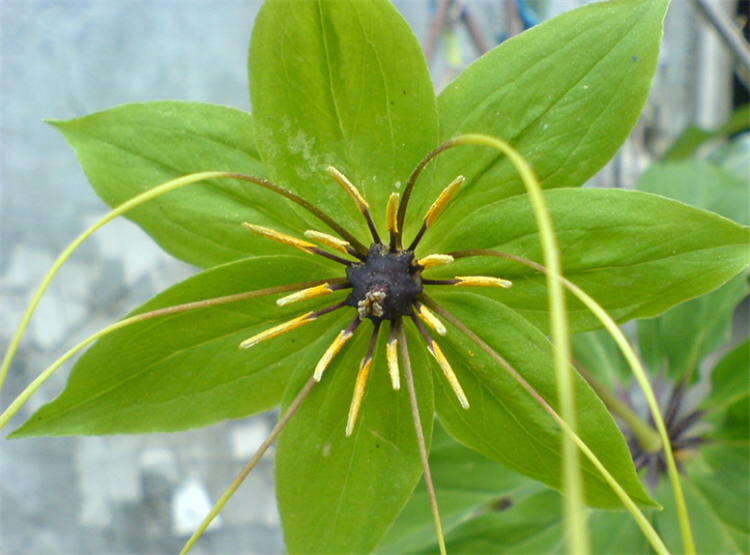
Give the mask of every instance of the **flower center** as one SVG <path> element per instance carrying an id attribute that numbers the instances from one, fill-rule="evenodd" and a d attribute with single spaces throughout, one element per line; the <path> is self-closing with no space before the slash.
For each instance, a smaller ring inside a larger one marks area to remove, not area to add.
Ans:
<path id="1" fill-rule="evenodd" d="M 421 266 L 414 261 L 414 252 L 409 250 L 390 252 L 389 248 L 381 243 L 373 243 L 369 249 L 366 259 L 361 263 L 353 264 L 346 269 L 347 278 L 352 287 L 352 291 L 347 298 L 346 304 L 357 309 L 360 319 L 368 318 L 376 322 L 384 320 L 393 320 L 401 316 L 408 316 L 412 314 L 412 305 L 415 299 L 423 290 L 422 279 L 420 274 Z"/>

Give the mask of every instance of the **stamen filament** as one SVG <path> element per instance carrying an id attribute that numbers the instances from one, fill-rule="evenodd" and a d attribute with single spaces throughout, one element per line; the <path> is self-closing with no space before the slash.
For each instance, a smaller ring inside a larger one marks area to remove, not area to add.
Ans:
<path id="1" fill-rule="evenodd" d="M 376 322 L 373 332 L 368 352 L 361 362 L 360 367 L 356 381 L 354 392 L 347 420 L 346 433 L 347 438 L 352 434 L 357 417 L 360 408 L 373 359 L 373 352 L 377 340 L 380 324 Z"/>
<path id="2" fill-rule="evenodd" d="M 454 285 L 458 287 L 465 286 L 490 287 L 495 287 L 508 288 L 512 286 L 512 282 L 504 279 L 486 276 L 456 276 L 456 282 Z"/>
<path id="3" fill-rule="evenodd" d="M 348 416 L 346 430 L 346 437 L 351 436 L 361 404 L 373 359 L 369 358 L 362 361 L 356 381 L 353 397 Z"/>
<path id="4" fill-rule="evenodd" d="M 442 336 L 446 336 L 447 330 L 440 320 L 426 307 L 420 303 L 415 303 L 418 313 L 419 317 L 424 321 L 435 331 Z"/>
<path id="5" fill-rule="evenodd" d="M 242 342 L 239 347 L 242 349 L 247 349 L 256 345 L 261 342 L 278 336 L 286 332 L 290 331 L 310 322 L 314 321 L 317 317 L 314 312 L 308 312 L 308 313 L 276 326 L 262 332 Z"/>
<path id="6" fill-rule="evenodd" d="M 433 267 L 445 265 L 453 263 L 455 259 L 452 256 L 444 254 L 432 254 L 418 260 L 418 264 L 425 270 Z"/>
<path id="7" fill-rule="evenodd" d="M 391 323 L 390 330 L 390 337 L 386 347 L 386 352 L 390 378 L 391 379 L 393 390 L 400 390 L 400 375 L 398 361 L 398 340 L 396 334 L 396 327 L 394 323 Z"/>
<path id="8" fill-rule="evenodd" d="M 428 345 L 428 350 L 433 356 L 440 366 L 446 378 L 457 397 L 461 405 L 465 410 L 470 408 L 469 402 L 452 368 L 450 364 L 435 341 L 431 341 Z"/>
<path id="9" fill-rule="evenodd" d="M 353 201 L 361 215 L 365 218 L 374 240 L 377 244 L 381 242 L 373 221 L 369 211 L 369 206 L 357 188 L 339 171 L 335 167 L 329 166 L 326 170 L 330 177 L 340 185 Z"/>
<path id="10" fill-rule="evenodd" d="M 399 194 L 393 191 L 389 197 L 388 203 L 386 209 L 386 226 L 390 236 L 390 252 L 397 252 L 398 227 L 397 214 Z"/>
<path id="11" fill-rule="evenodd" d="M 393 192 L 389 197 L 388 203 L 386 209 L 386 224 L 387 230 L 391 233 L 398 233 L 397 210 L 399 197 L 399 193 Z"/>
<path id="12" fill-rule="evenodd" d="M 480 287 L 495 287 L 508 288 L 512 286 L 512 282 L 508 280 L 486 276 L 458 276 L 453 279 L 428 279 L 426 278 L 422 281 L 424 285 L 444 285 L 461 286 L 465 287 L 469 286 Z"/>
<path id="13" fill-rule="evenodd" d="M 342 253 L 351 255 L 364 260 L 365 257 L 358 252 L 351 246 L 349 242 L 343 240 L 328 234 L 313 230 L 308 230 L 303 234 L 308 238 L 314 240 Z"/>
<path id="14" fill-rule="evenodd" d="M 424 221 L 427 227 L 431 227 L 447 205 L 455 193 L 458 188 L 465 180 L 464 176 L 459 176 L 441 192 L 437 199 L 428 210 L 424 218 Z"/>
<path id="15" fill-rule="evenodd" d="M 318 382 L 322 379 L 322 375 L 335 356 L 343 346 L 352 336 L 355 329 L 361 321 L 358 316 L 353 321 L 346 329 L 341 331 L 333 342 L 328 348 L 317 364 L 313 376 L 313 378 Z"/>
<path id="16" fill-rule="evenodd" d="M 420 332 L 426 340 L 428 350 L 438 363 L 442 370 L 447 380 L 457 397 L 461 405 L 464 409 L 468 409 L 470 406 L 467 398 L 450 364 L 435 341 L 429 335 L 421 324 L 416 316 L 412 314 L 411 318 Z"/>
<path id="17" fill-rule="evenodd" d="M 314 254 L 314 249 L 318 248 L 314 244 L 304 241 L 272 229 L 245 222 L 241 224 L 243 228 L 265 237 L 281 243 L 293 246 L 309 254 Z"/>
<path id="18" fill-rule="evenodd" d="M 326 170 L 329 176 L 341 186 L 354 202 L 359 212 L 363 215 L 369 211 L 369 205 L 355 186 L 338 170 L 334 166 L 329 166 Z"/>
<path id="19" fill-rule="evenodd" d="M 321 296 L 328 295 L 334 291 L 330 284 L 327 283 L 299 291 L 276 300 L 277 306 L 283 306 Z"/>

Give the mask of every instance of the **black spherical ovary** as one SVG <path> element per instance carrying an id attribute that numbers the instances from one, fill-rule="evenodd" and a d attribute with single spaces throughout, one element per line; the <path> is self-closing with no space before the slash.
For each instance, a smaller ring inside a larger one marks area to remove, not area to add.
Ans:
<path id="1" fill-rule="evenodd" d="M 390 252 L 387 246 L 375 242 L 370 248 L 365 261 L 348 267 L 345 272 L 353 290 L 347 298 L 347 305 L 357 308 L 362 316 L 377 322 L 384 320 L 392 320 L 400 316 L 406 316 L 412 313 L 411 305 L 417 295 L 421 293 L 423 288 L 419 271 L 420 267 L 414 264 L 414 251 Z M 371 310 L 368 304 L 373 298 L 373 294 L 377 300 L 379 310 Z"/>

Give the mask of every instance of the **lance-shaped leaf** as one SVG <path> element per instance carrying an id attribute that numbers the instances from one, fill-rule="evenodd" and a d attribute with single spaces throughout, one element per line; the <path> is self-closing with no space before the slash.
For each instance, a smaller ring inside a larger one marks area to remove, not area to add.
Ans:
<path id="1" fill-rule="evenodd" d="M 237 418 L 275 407 L 279 402 L 293 369 L 301 366 L 311 371 L 309 358 L 322 353 L 326 346 L 318 327 L 325 322 L 313 322 L 286 335 L 263 342 L 246 351 L 238 349 L 241 341 L 302 313 L 296 304 L 282 309 L 274 303 L 279 294 L 147 320 L 125 328 L 98 341 L 75 365 L 65 390 L 57 399 L 38 410 L 13 436 L 132 433 L 182 430 L 212 424 L 227 418 Z M 331 276 L 330 265 L 308 257 L 275 255 L 258 257 L 213 268 L 176 285 L 139 308 L 134 314 L 179 304 Z M 333 304 L 329 296 L 308 305 Z M 326 321 L 336 321 L 336 315 L 328 315 Z"/>
<path id="2" fill-rule="evenodd" d="M 748 292 L 746 271 L 717 290 L 674 308 L 657 319 L 638 322 L 639 344 L 641 355 L 653 373 L 665 371 L 667 376 L 678 379 L 687 374 L 694 380 L 698 377 L 697 368 L 698 362 L 730 338 L 732 315 L 737 304 Z M 750 206 L 747 201 L 750 190 L 750 183 L 737 178 L 721 167 L 703 162 L 684 162 L 655 165 L 643 174 L 638 183 L 640 190 L 667 196 L 716 213 L 744 225 L 750 224 Z M 750 163 L 745 161 L 745 170 L 750 169 Z"/>
<path id="3" fill-rule="evenodd" d="M 561 431 L 552 418 L 509 373 L 457 329 L 450 329 L 445 339 L 445 354 L 455 367 L 456 373 L 472 405 L 470 410 L 464 410 L 457 404 L 451 390 L 441 382 L 437 382 L 435 397 L 438 415 L 448 431 L 461 442 L 497 462 L 556 488 L 561 488 Z M 500 303 L 477 294 L 439 291 L 434 293 L 435 299 L 464 324 L 471 323 L 471 329 L 525 378 L 538 394 L 553 408 L 557 407 L 552 347 L 546 337 L 520 316 Z M 652 503 L 637 478 L 629 451 L 617 426 L 601 401 L 582 378 L 575 374 L 575 402 L 579 435 L 621 485 L 637 503 Z M 583 483 L 587 504 L 608 508 L 621 508 L 621 503 L 600 474 L 586 458 L 581 457 Z"/>
<path id="4" fill-rule="evenodd" d="M 160 101 L 124 105 L 70 121 L 50 121 L 52 125 L 61 131 L 74 150 L 94 190 L 110 206 L 114 207 L 166 181 L 192 173 L 208 171 L 225 171 L 265 177 L 265 171 L 256 150 L 252 120 L 249 114 L 232 108 L 189 102 Z M 151 201 L 127 214 L 172 255 L 195 265 L 206 267 L 243 258 L 248 255 L 275 252 L 273 245 L 261 238 L 247 236 L 237 225 L 246 221 L 284 231 L 305 231 L 305 222 L 291 210 L 289 201 L 277 194 L 250 183 L 228 179 L 218 179 L 188 186 Z M 321 226 L 307 215 L 308 224 Z"/>
<path id="5" fill-rule="evenodd" d="M 425 61 L 418 44 L 407 24 L 387 0 L 365 0 L 350 2 L 276 0 L 264 4 L 257 17 L 250 48 L 249 71 L 252 103 L 259 149 L 272 180 L 315 201 L 350 231 L 368 233 L 363 221 L 344 191 L 334 189 L 324 170 L 329 164 L 337 167 L 360 189 L 375 215 L 382 218 L 389 194 L 405 182 L 414 167 L 438 143 L 436 101 Z"/>
<path id="6" fill-rule="evenodd" d="M 582 288 L 619 321 L 640 317 L 652 317 L 679 303 L 717 288 L 745 268 L 750 261 L 750 230 L 717 215 L 657 196 L 635 191 L 592 189 L 557 189 L 545 193 L 559 245 L 564 276 Z M 486 205 L 457 223 L 455 232 L 446 236 L 430 235 L 425 238 L 426 248 L 433 252 L 450 252 L 470 248 L 484 248 L 507 252 L 541 262 L 540 243 L 529 200 L 525 194 Z M 548 302 L 543 275 L 517 263 L 501 260 L 491 262 L 485 257 L 472 257 L 435 270 L 435 275 L 443 276 L 487 273 L 512 280 L 514 284 L 510 290 L 481 292 L 489 297 L 500 300 L 543 330 L 548 326 Z M 600 326 L 598 322 L 576 299 L 570 298 L 568 308 L 572 332 Z"/>
<path id="7" fill-rule="evenodd" d="M 291 553 L 366 553 L 373 550 L 406 504 L 422 473 L 414 425 L 405 384 L 397 392 L 392 389 L 385 360 L 385 335 L 381 332 L 365 396 L 353 434 L 345 437 L 346 420 L 358 368 L 370 341 L 372 325 L 363 323 L 341 353 L 326 370 L 321 382 L 316 386 L 290 422 L 279 440 L 276 465 L 277 493 L 287 549 Z M 410 330 L 408 337 L 422 424 L 429 449 L 434 412 L 432 384 L 425 352 L 418 334 Z M 288 405 L 310 375 L 311 371 L 300 368 L 291 382 L 282 406 Z"/>
<path id="8" fill-rule="evenodd" d="M 463 133 L 483 133 L 499 137 L 513 145 L 532 166 L 544 188 L 579 186 L 605 165 L 617 151 L 635 124 L 645 102 L 656 65 L 664 15 L 668 4 L 666 0 L 617 0 L 589 4 L 539 25 L 499 46 L 472 64 L 441 93 L 438 100 L 441 139 L 445 140 Z M 457 221 L 478 206 L 525 191 L 521 180 L 507 159 L 493 150 L 474 146 L 457 148 L 440 156 L 435 187 L 443 186 L 460 174 L 467 177 L 467 183 L 457 196 L 460 200 L 447 209 L 445 218 L 436 224 L 436 232 L 449 232 Z M 416 214 L 427 208 L 415 202 Z"/>

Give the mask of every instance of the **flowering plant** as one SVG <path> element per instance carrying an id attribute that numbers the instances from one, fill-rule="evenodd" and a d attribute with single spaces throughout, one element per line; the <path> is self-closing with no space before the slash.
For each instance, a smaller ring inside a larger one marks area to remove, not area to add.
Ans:
<path id="1" fill-rule="evenodd" d="M 276 458 L 277 493 L 289 552 L 368 552 L 374 549 L 403 508 L 422 475 L 435 413 L 452 437 L 489 458 L 555 488 L 561 488 L 562 435 L 555 376 L 543 251 L 527 181 L 506 145 L 511 144 L 536 174 L 552 219 L 566 279 L 590 295 L 618 321 L 653 316 L 678 303 L 718 287 L 747 266 L 748 229 L 713 214 L 653 195 L 632 191 L 578 188 L 613 156 L 637 120 L 655 68 L 666 1 L 617 1 L 591 5 L 549 21 L 498 47 L 471 66 L 436 98 L 420 48 L 404 21 L 387 1 L 277 1 L 266 2 L 257 18 L 250 48 L 249 72 L 253 115 L 220 106 L 168 101 L 126 105 L 70 121 L 52 121 L 72 145 L 95 190 L 109 205 L 121 207 L 168 252 L 205 270 L 152 299 L 101 339 L 77 362 L 64 392 L 15 431 L 13 436 L 132 433 L 184 430 L 281 406 L 285 418 Z M 575 373 L 570 393 L 575 403 L 578 436 L 633 502 L 653 505 L 636 474 L 625 440 L 595 392 Z M 592 460 L 580 460 L 584 501 L 594 507 L 621 509 L 622 501 Z M 567 312 L 572 332 L 601 326 L 584 303 L 570 298 Z"/>

